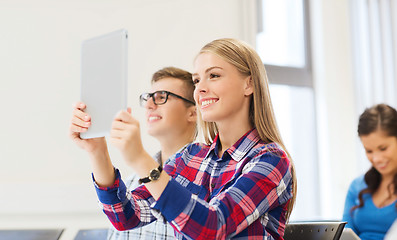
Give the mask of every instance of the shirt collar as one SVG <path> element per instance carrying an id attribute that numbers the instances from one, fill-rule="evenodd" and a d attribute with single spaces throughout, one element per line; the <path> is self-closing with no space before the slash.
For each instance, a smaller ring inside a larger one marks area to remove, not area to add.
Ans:
<path id="1" fill-rule="evenodd" d="M 253 128 L 246 133 L 234 144 L 229 148 L 226 151 L 231 157 L 234 160 L 238 162 L 251 150 L 253 146 L 257 144 L 260 140 L 260 138 L 259 134 L 256 129 L 257 128 Z M 217 155 L 220 146 L 219 133 L 218 133 L 214 139 L 213 143 L 211 145 L 207 154 L 207 156 L 212 152 Z"/>
<path id="2" fill-rule="evenodd" d="M 161 151 L 158 151 L 153 157 L 155 161 L 161 165 L 163 164 L 163 162 L 161 156 Z"/>

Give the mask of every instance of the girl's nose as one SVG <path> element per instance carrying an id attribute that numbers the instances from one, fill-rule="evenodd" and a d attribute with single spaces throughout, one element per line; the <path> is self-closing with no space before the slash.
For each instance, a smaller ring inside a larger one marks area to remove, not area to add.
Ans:
<path id="1" fill-rule="evenodd" d="M 374 152 L 372 156 L 372 160 L 374 163 L 378 163 L 378 162 L 383 160 L 383 158 L 382 153 L 378 152 Z"/>

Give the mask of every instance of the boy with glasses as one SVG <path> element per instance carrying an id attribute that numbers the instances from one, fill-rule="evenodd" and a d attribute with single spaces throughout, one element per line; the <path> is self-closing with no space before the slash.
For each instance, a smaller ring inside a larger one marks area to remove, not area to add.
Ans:
<path id="1" fill-rule="evenodd" d="M 184 149 L 184 147 L 195 139 L 197 133 L 196 126 L 196 110 L 193 95 L 194 87 L 191 73 L 175 67 L 166 67 L 154 73 L 151 82 L 152 93 L 143 93 L 140 97 L 140 105 L 146 109 L 146 120 L 148 128 L 148 133 L 159 141 L 162 149 L 153 157 L 162 167 L 170 156 Z M 155 221 L 148 225 L 127 231 L 118 231 L 113 227 L 109 228 L 108 239 L 114 240 L 141 239 L 174 239 L 174 229 L 161 217 Z M 106 143 L 94 143 L 100 141 L 105 141 L 104 138 L 91 141 L 80 139 L 78 132 L 71 131 L 71 137 L 78 145 L 89 152 L 97 146 L 106 147 Z M 127 180 L 125 184 L 128 189 L 132 192 L 140 183 L 138 175 L 132 175 Z M 75 117 L 84 116 L 83 107 L 78 103 L 74 113 Z"/>

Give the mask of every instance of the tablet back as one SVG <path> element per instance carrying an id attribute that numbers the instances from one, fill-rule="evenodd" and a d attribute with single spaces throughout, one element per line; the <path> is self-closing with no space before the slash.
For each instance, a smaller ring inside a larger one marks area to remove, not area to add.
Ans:
<path id="1" fill-rule="evenodd" d="M 83 41 L 81 52 L 81 101 L 87 105 L 85 110 L 91 117 L 92 124 L 89 128 L 87 132 L 81 133 L 80 137 L 84 139 L 101 137 L 109 135 L 112 122 L 116 114 L 121 110 L 127 108 L 127 83 L 128 37 L 127 31 L 123 29 Z"/>

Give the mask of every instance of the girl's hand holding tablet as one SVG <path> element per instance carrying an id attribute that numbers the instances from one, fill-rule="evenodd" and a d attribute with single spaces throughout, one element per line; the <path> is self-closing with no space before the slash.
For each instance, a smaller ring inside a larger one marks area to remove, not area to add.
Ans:
<path id="1" fill-rule="evenodd" d="M 85 103 L 79 102 L 74 104 L 69 134 L 70 138 L 81 148 L 90 153 L 94 154 L 100 152 L 106 151 L 106 142 L 104 137 L 87 139 L 81 139 L 79 133 L 86 132 L 91 125 L 91 118 L 88 114 L 83 111 L 86 107 Z"/>

